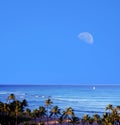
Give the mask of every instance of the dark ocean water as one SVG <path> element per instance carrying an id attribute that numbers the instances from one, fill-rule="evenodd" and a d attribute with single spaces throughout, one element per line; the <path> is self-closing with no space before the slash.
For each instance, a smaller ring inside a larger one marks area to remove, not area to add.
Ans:
<path id="1" fill-rule="evenodd" d="M 64 109 L 68 107 L 72 107 L 77 115 L 81 116 L 84 114 L 88 114 L 92 115 L 93 113 L 97 113 L 101 114 L 105 111 L 105 107 L 109 104 L 111 104 L 114 106 L 120 105 L 120 85 L 76 85 L 0 85 L 0 101 L 6 102 L 6 100 L 9 94 L 14 93 L 17 99 L 21 100 L 25 99 L 28 101 L 29 107 L 30 109 L 34 109 L 39 107 L 40 106 L 44 106 L 45 102 L 46 99 L 51 98 L 52 101 L 54 106 L 57 105 L 62 109 Z"/>

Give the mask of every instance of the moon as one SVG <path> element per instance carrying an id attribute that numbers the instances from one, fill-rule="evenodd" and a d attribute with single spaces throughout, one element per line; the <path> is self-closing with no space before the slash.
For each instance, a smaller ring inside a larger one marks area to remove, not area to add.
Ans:
<path id="1" fill-rule="evenodd" d="M 94 40 L 92 34 L 88 32 L 81 32 L 80 34 L 79 32 L 78 38 L 84 42 L 88 43 L 89 44 L 93 44 Z"/>

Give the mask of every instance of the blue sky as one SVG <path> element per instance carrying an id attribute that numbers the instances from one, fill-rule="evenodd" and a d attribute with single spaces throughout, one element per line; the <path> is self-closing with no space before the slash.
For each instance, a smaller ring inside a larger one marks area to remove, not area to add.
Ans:
<path id="1" fill-rule="evenodd" d="M 11 0 L 0 1 L 0 84 L 120 84 L 120 13 L 120 1 L 118 0 L 52 0 Z M 79 33 L 87 32 L 91 34 L 93 38 L 93 43 L 85 42 L 85 39 L 79 39 Z"/>

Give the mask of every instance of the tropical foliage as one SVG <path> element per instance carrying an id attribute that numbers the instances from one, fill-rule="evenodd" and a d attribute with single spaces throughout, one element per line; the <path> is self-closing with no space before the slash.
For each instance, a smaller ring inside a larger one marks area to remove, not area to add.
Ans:
<path id="1" fill-rule="evenodd" d="M 72 107 L 69 107 L 64 110 L 62 110 L 57 106 L 53 106 L 52 104 L 54 103 L 49 99 L 45 100 L 45 106 L 41 106 L 37 109 L 32 110 L 32 111 L 27 107 L 28 105 L 26 100 L 25 99 L 21 101 L 16 99 L 15 95 L 14 94 L 10 94 L 7 99 L 7 101 L 6 103 L 0 102 L 0 124 L 3 125 L 20 125 L 21 123 L 25 125 L 37 125 L 38 121 L 40 124 L 40 125 L 49 124 L 49 119 L 53 119 L 54 123 L 52 124 L 58 124 L 58 123 L 62 125 L 63 123 L 77 125 L 75 124 L 84 125 L 119 125 L 120 123 L 120 106 L 118 106 L 114 107 L 114 106 L 110 104 L 106 106 L 105 112 L 100 117 L 100 115 L 95 113 L 93 116 L 89 116 L 88 114 L 84 115 L 82 118 L 78 118 L 75 113 Z"/>

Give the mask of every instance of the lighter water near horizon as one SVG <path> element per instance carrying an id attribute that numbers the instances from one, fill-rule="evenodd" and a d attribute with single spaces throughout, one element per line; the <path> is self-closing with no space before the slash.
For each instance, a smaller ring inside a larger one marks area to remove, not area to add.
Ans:
<path id="1" fill-rule="evenodd" d="M 116 106 L 120 105 L 120 85 L 76 85 L 0 85 L 0 101 L 5 102 L 9 94 L 14 93 L 17 99 L 21 100 L 26 99 L 28 103 L 29 106 L 28 107 L 32 110 L 36 108 L 39 108 L 39 106 L 44 106 L 45 104 L 45 100 L 49 98 L 53 101 L 53 106 L 59 106 L 60 109 L 65 109 L 69 107 L 72 107 L 75 111 L 76 115 L 81 117 L 82 116 L 85 114 L 94 115 L 92 114 L 97 113 L 101 115 L 105 110 L 105 109 L 108 104 L 113 104 L 111 105 Z"/>

